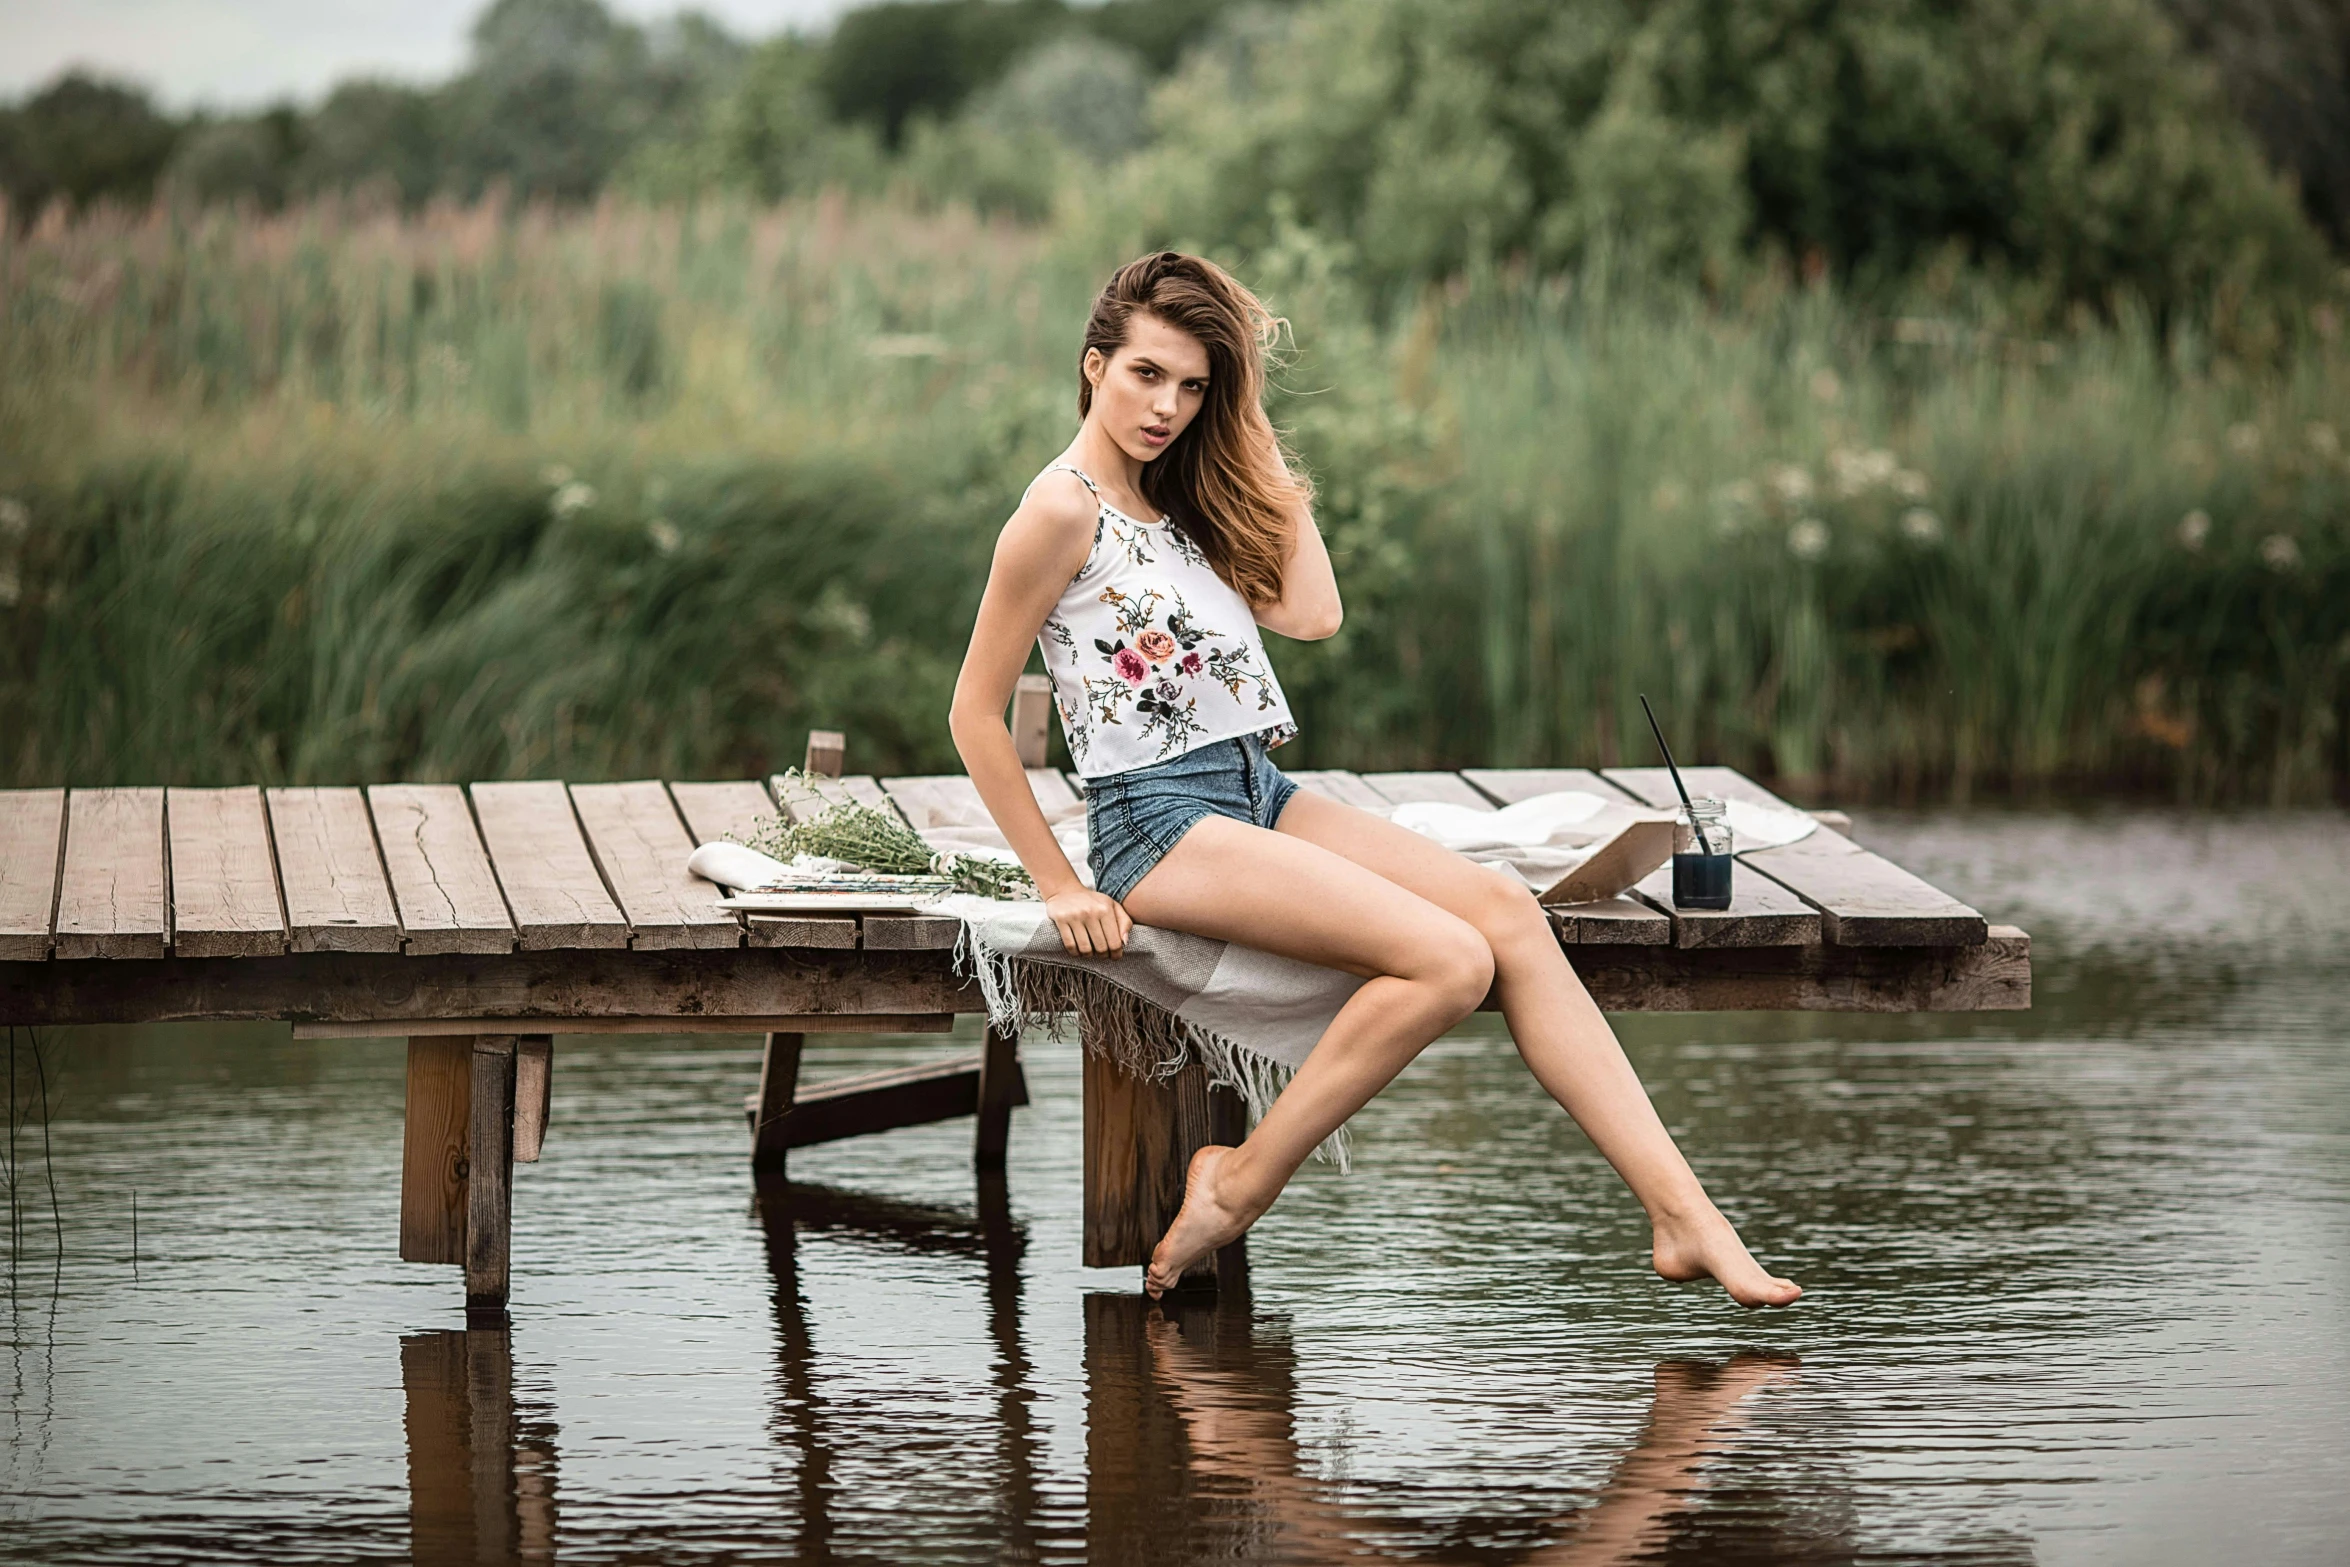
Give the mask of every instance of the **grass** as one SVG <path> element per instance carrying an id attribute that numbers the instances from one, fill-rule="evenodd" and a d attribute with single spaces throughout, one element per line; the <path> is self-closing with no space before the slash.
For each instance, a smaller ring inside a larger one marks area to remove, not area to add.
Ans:
<path id="1" fill-rule="evenodd" d="M 951 767 L 944 709 L 996 525 L 1072 429 L 1075 332 L 1108 255 L 1073 235 L 830 201 L 773 209 L 436 210 L 411 219 L 328 203 L 269 218 L 113 213 L 0 241 L 0 783 L 744 774 L 792 761 L 808 726 L 847 728 L 857 769 Z M 1569 286 L 1484 271 L 1381 323 L 1312 244 L 1291 235 L 1245 269 L 1296 329 L 1276 411 L 1317 475 L 1351 613 L 1338 639 L 1275 651 L 1305 729 L 1292 765 L 1411 766 L 1647 760 L 1636 694 L 1651 695 L 1681 750 L 1845 797 L 2125 786 L 2203 800 L 2328 798 L 2350 780 L 2350 355 L 2322 320 L 2255 366 L 2132 321 L 2023 342 L 1957 288 L 1892 317 L 1759 277 L 1733 298 L 1658 297 L 1595 272 Z"/>

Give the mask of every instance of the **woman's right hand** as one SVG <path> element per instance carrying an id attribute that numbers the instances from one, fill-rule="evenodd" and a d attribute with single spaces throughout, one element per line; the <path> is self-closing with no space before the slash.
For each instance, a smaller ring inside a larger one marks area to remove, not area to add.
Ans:
<path id="1" fill-rule="evenodd" d="M 1120 902 L 1093 889 L 1077 886 L 1045 899 L 1045 910 L 1056 926 L 1068 954 L 1120 958 L 1133 922 Z"/>

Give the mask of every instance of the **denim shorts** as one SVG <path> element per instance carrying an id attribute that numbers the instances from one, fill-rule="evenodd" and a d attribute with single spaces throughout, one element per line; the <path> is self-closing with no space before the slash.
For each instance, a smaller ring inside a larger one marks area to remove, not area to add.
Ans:
<path id="1" fill-rule="evenodd" d="M 1096 889 L 1121 901 L 1196 822 L 1213 813 L 1263 828 L 1273 828 L 1298 786 L 1271 761 L 1261 740 L 1253 734 L 1206 744 L 1165 761 L 1087 781 L 1088 861 Z"/>

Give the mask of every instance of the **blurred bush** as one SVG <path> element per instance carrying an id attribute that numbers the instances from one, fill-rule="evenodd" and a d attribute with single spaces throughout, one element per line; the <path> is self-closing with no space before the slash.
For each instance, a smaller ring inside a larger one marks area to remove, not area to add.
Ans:
<path id="1" fill-rule="evenodd" d="M 1872 286 L 1908 278 L 1947 253 L 1991 269 L 2051 304 L 2136 298 L 2164 310 L 2197 307 L 2219 291 L 2307 300 L 2330 266 L 2321 240 L 2149 0 L 1663 0 L 1645 5 L 1548 7 L 1503 0 L 1326 0 L 1274 26 L 1259 21 L 1198 52 L 1157 103 L 1158 138 L 1126 181 L 1136 226 L 1150 234 L 1248 250 L 1265 244 L 1280 212 L 1341 241 L 1378 283 L 1407 285 L 1453 273 L 1480 256 L 1521 255 L 1541 271 L 1582 266 L 1604 236 L 1627 267 L 1719 282 L 1734 251 L 1753 248 Z"/>

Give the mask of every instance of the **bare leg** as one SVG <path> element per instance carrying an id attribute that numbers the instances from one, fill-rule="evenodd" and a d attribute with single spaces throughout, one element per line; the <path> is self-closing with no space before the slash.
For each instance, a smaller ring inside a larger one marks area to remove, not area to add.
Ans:
<path id="1" fill-rule="evenodd" d="M 1203 1147 L 1192 1160 L 1182 1209 L 1153 1254 L 1145 1285 L 1155 1297 L 1174 1285 L 1191 1262 L 1243 1232 L 1272 1202 L 1313 1149 L 1393 1078 L 1421 1049 L 1476 1007 L 1491 986 L 1494 958 L 1487 941 L 1473 926 L 1399 884 L 1303 839 L 1211 815 L 1196 824 L 1123 900 L 1141 923 L 1216 937 L 1362 975 L 1369 979 L 1338 1013 L 1302 1067 L 1239 1148 Z"/>
<path id="2" fill-rule="evenodd" d="M 1522 885 L 1377 816 L 1303 792 L 1291 800 L 1278 823 L 1279 834 L 1310 841 L 1418 894 L 1476 927 L 1491 947 L 1501 1008 L 1523 1058 L 1542 1085 L 1569 1113 L 1626 1181 L 1651 1218 L 1655 1271 L 1676 1282 L 1714 1276 L 1742 1306 L 1786 1305 L 1802 1294 L 1799 1286 L 1763 1271 L 1713 1204 L 1658 1117 L 1612 1030 L 1567 960 L 1540 907 Z"/>

